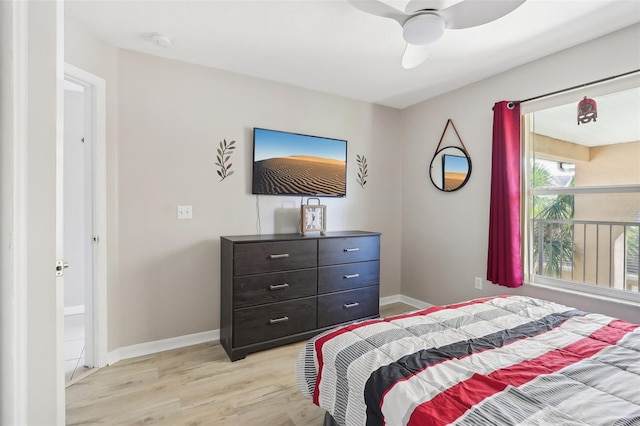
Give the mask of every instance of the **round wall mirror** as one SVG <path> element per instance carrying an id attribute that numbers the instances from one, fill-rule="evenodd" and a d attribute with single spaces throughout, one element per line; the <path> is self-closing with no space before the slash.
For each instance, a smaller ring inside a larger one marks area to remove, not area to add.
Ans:
<path id="1" fill-rule="evenodd" d="M 435 187 L 442 191 L 447 192 L 455 191 L 461 188 L 466 184 L 470 177 L 472 168 L 471 160 L 466 151 L 458 147 L 449 146 L 441 149 L 435 153 L 430 165 L 430 178 Z"/>

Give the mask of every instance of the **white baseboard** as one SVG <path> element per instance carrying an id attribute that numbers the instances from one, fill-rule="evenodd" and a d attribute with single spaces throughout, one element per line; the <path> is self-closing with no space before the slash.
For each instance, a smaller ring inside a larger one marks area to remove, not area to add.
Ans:
<path id="1" fill-rule="evenodd" d="M 401 302 L 400 297 L 402 295 L 397 294 L 396 295 L 388 296 L 380 298 L 380 306 L 389 305 L 387 304 L 397 303 Z"/>
<path id="2" fill-rule="evenodd" d="M 85 306 L 83 305 L 78 305 L 74 306 L 65 306 L 64 309 L 64 315 L 67 316 L 73 315 L 84 314 L 85 310 Z"/>
<path id="3" fill-rule="evenodd" d="M 208 331 L 160 340 L 138 344 L 122 347 L 108 353 L 107 356 L 107 364 L 111 365 L 119 361 L 132 358 L 184 347 L 214 341 L 219 341 L 220 337 L 220 329 Z"/>
<path id="4" fill-rule="evenodd" d="M 219 341 L 220 337 L 220 329 L 160 340 L 127 346 L 119 348 L 107 353 L 107 364 L 111 365 L 119 361 L 136 357 L 148 355 L 160 352 L 213 341 Z M 419 309 L 425 309 L 434 305 L 400 294 L 384 297 L 380 299 L 380 306 L 399 302 L 404 303 Z"/>
<path id="5" fill-rule="evenodd" d="M 380 305 L 383 306 L 388 304 L 397 303 L 402 303 L 407 304 L 414 307 L 418 309 L 426 309 L 434 305 L 400 294 L 384 297 L 380 299 Z"/>

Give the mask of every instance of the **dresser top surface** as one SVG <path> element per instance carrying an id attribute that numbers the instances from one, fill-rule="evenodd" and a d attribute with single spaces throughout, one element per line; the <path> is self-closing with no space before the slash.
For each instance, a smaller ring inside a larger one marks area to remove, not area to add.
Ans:
<path id="1" fill-rule="evenodd" d="M 231 236 L 221 236 L 220 239 L 222 239 L 238 243 L 246 242 L 275 241 L 284 241 L 307 240 L 351 237 L 374 236 L 380 236 L 380 232 L 374 232 L 354 230 L 355 231 L 342 231 L 326 232 L 325 235 L 320 235 L 316 233 L 307 235 L 303 235 L 298 233 L 284 234 L 245 235 Z"/>

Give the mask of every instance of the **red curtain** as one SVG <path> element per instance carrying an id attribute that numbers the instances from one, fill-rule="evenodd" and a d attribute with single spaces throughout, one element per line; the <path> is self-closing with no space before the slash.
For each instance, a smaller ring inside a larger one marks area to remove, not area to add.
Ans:
<path id="1" fill-rule="evenodd" d="M 520 105 L 503 101 L 495 104 L 494 111 L 492 157 L 490 215 L 487 272 L 487 280 L 508 287 L 518 287 L 522 285 L 523 277 L 521 250 L 520 204 L 521 145 L 520 132 Z"/>

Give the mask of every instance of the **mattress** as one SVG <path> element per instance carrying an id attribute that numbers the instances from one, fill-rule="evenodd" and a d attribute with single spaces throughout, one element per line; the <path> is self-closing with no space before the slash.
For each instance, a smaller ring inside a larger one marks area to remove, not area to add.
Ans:
<path id="1" fill-rule="evenodd" d="M 297 384 L 302 395 L 327 411 L 338 425 L 617 425 L 640 425 L 640 329 L 638 325 L 595 313 L 588 313 L 552 302 L 520 296 L 498 296 L 445 306 L 440 306 L 387 318 L 360 322 L 330 330 L 309 340 L 298 356 L 296 367 Z"/>

